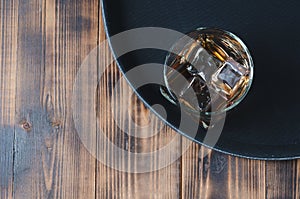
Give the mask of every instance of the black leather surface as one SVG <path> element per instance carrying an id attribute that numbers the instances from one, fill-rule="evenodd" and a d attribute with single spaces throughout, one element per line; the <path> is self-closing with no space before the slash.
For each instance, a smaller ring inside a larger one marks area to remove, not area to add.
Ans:
<path id="1" fill-rule="evenodd" d="M 247 157 L 272 159 L 293 158 L 300 156 L 300 96 L 299 92 L 300 76 L 300 1 L 269 0 L 251 1 L 229 0 L 128 0 L 104 0 L 104 11 L 108 34 L 114 35 L 125 30 L 141 27 L 162 27 L 176 30 L 185 33 L 199 27 L 215 27 L 227 30 L 236 34 L 245 42 L 252 54 L 255 66 L 254 81 L 251 90 L 245 99 L 227 118 L 225 127 L 218 143 L 215 148 L 225 152 Z M 121 69 L 125 71 L 139 64 L 152 62 L 163 63 L 165 52 L 154 50 L 143 50 L 127 54 L 119 59 Z M 140 95 L 148 102 L 153 98 L 159 101 L 164 99 L 157 99 L 157 86 L 152 86 L 139 90 Z M 195 141 L 201 142 L 203 137 L 200 131 Z"/>

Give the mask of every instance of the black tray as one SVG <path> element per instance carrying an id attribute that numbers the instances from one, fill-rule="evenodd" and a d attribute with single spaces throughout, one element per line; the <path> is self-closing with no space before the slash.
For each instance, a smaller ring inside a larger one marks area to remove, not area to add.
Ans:
<path id="1" fill-rule="evenodd" d="M 300 79 L 300 1 L 266 0 L 255 1 L 223 0 L 140 0 L 103 0 L 102 6 L 107 35 L 112 36 L 123 31 L 143 27 L 164 27 L 185 33 L 200 27 L 217 27 L 235 33 L 245 42 L 250 50 L 254 60 L 255 68 L 253 85 L 249 93 L 241 104 L 227 116 L 225 126 L 217 144 L 211 147 L 222 152 L 242 157 L 258 159 L 292 159 L 300 157 L 300 109 L 299 83 Z M 147 63 L 164 63 L 166 52 L 155 49 L 142 49 L 117 58 L 121 71 L 125 73 L 137 65 Z M 135 91 L 148 107 L 156 102 L 164 105 L 168 113 L 167 122 L 176 130 L 178 119 L 176 118 L 177 108 L 166 101 L 160 94 L 158 85 L 147 85 Z M 200 129 L 193 141 L 201 144 L 203 140 L 203 133 Z M 118 47 L 112 42 L 111 46 L 114 52 Z M 134 84 L 134 80 L 128 77 L 129 84 Z M 179 132 L 189 137 L 188 132 Z"/>

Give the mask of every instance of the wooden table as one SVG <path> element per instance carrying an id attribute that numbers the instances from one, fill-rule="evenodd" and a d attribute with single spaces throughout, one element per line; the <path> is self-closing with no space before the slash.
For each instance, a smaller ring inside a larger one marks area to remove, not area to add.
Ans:
<path id="1" fill-rule="evenodd" d="M 269 162 L 249 160 L 221 154 L 192 143 L 184 154 L 181 146 L 189 141 L 182 137 L 176 150 L 184 155 L 168 166 L 159 170 L 145 173 L 128 173 L 112 169 L 99 161 L 89 153 L 82 143 L 75 129 L 72 114 L 72 89 L 79 67 L 89 52 L 105 39 L 99 1 L 95 0 L 1 0 L 0 7 L 0 55 L 1 66 L 0 71 L 0 186 L 1 191 L 0 198 L 65 198 L 69 199 L 86 198 L 217 198 L 299 198 L 299 181 L 300 161 Z M 112 108 L 125 102 L 128 106 L 128 112 L 138 124 L 147 125 L 150 113 L 136 97 L 125 95 L 130 89 L 126 83 L 121 84 L 121 91 L 118 95 L 111 87 L 121 76 L 114 63 L 106 71 L 99 84 L 98 112 L 99 125 L 106 129 L 106 136 L 116 145 L 131 153 L 138 153 L 156 150 L 171 141 L 177 134 L 167 127 L 163 127 L 156 135 L 146 139 L 138 139 L 133 136 L 126 136 L 116 125 L 112 115 L 118 111 Z M 154 119 L 153 131 L 161 124 L 159 120 Z M 119 123 L 126 123 L 122 114 L 118 116 Z M 102 61 L 107 62 L 113 58 L 107 55 Z M 151 161 L 158 161 L 159 157 L 153 156 Z M 127 163 L 123 157 L 120 162 Z M 209 156 L 204 155 L 207 151 Z"/>

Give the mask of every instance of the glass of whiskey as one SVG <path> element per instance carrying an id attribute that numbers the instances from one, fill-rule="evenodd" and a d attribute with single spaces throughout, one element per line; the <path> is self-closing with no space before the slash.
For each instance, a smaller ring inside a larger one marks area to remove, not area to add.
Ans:
<path id="1" fill-rule="evenodd" d="M 209 121 L 210 116 L 220 114 L 228 111 L 237 106 L 247 94 L 251 86 L 253 78 L 254 66 L 252 58 L 248 49 L 244 43 L 238 37 L 231 33 L 220 29 L 210 28 L 200 28 L 187 34 L 176 42 L 171 49 L 165 60 L 164 75 L 165 87 L 161 87 L 161 93 L 171 102 L 175 104 L 180 103 L 187 112 L 193 114 L 201 115 L 200 119 Z"/>

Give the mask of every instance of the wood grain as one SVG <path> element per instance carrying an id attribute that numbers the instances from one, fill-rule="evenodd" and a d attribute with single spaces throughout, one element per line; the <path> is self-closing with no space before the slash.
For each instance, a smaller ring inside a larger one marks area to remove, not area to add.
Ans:
<path id="1" fill-rule="evenodd" d="M 97 127 L 102 130 L 95 132 L 93 143 L 97 148 L 95 157 L 85 148 L 76 131 L 72 114 L 72 97 L 73 85 L 81 64 L 91 50 L 105 40 L 104 27 L 98 0 L 25 0 L 0 0 L 0 63 L 0 192 L 0 198 L 111 198 L 188 198 L 208 198 L 212 199 L 235 198 L 263 199 L 300 198 L 299 172 L 300 168 L 300 161 L 260 161 L 238 158 L 213 151 L 182 138 L 173 142 L 174 149 L 163 154 L 156 152 L 176 139 L 177 134 L 155 117 L 136 97 L 126 82 L 119 81 L 122 77 L 115 63 L 111 64 L 112 59 L 108 45 L 104 50 L 98 52 L 98 61 L 109 65 L 104 74 L 100 76 L 97 93 Z M 122 153 L 115 153 L 115 149 L 107 143 L 101 144 L 101 137 L 99 133 L 103 133 L 112 144 L 120 149 Z M 159 167 L 162 162 L 170 160 L 174 155 L 183 154 L 178 159 L 163 168 Z M 138 158 L 137 154 L 152 153 L 150 160 Z M 140 173 L 140 168 L 145 168 L 150 165 L 151 171 Z M 99 154 L 104 154 L 103 159 L 96 158 Z M 125 111 L 121 111 L 119 107 L 126 107 Z M 135 128 L 135 124 L 144 128 Z M 130 168 L 134 172 L 127 172 Z M 119 170 L 114 169 L 118 165 Z M 89 85 L 85 85 L 87 90 Z"/>
<path id="2" fill-rule="evenodd" d="M 107 91 L 108 86 L 107 81 L 114 85 L 121 76 L 114 64 L 107 72 L 100 83 L 99 92 L 99 96 L 107 96 L 107 98 L 100 97 L 99 103 L 101 107 L 99 121 L 100 127 L 113 144 L 124 152 L 115 155 L 115 151 L 107 146 L 98 146 L 98 149 L 104 147 L 108 148 L 109 152 L 107 153 L 105 165 L 97 161 L 97 193 L 96 198 L 179 198 L 180 186 L 180 159 L 165 168 L 156 171 L 159 165 L 157 161 L 160 161 L 159 154 L 155 152 L 172 140 L 176 134 L 172 131 L 164 126 L 159 120 L 152 115 L 136 97 L 128 95 L 131 89 L 127 84 L 121 83 L 120 90 Z M 133 130 L 129 132 L 124 131 L 129 124 L 127 119 L 132 117 L 137 125 L 148 125 L 145 131 L 150 134 L 148 138 L 138 138 L 142 132 Z M 150 168 L 152 172 L 136 173 L 146 164 L 150 164 L 147 159 L 143 160 L 138 159 L 133 153 L 153 153 L 151 159 L 152 167 Z M 121 114 L 119 112 L 116 118 L 114 114 L 120 106 L 128 106 L 128 112 Z M 119 171 L 113 169 L 107 166 L 111 160 L 114 160 L 112 166 L 116 166 L 120 165 Z M 175 148 L 179 153 L 181 149 L 180 139 Z M 168 154 L 163 154 L 167 159 L 175 152 L 173 151 Z M 128 173 L 128 167 L 133 169 L 133 173 Z M 148 124 L 150 118 L 153 118 L 152 125 Z M 115 120 L 119 120 L 119 126 L 116 124 Z M 99 150 L 98 153 L 103 153 L 103 150 Z M 125 155 L 129 156 L 126 160 Z"/>
<path id="3" fill-rule="evenodd" d="M 86 54 L 97 45 L 98 27 L 98 1 L 49 1 L 18 1 L 18 11 L 19 21 L 18 25 L 17 64 L 17 86 L 16 103 L 18 128 L 16 128 L 14 168 L 14 198 L 81 198 L 85 197 L 92 198 L 95 194 L 95 160 L 83 147 L 72 124 L 71 105 L 72 86 L 77 70 Z"/>
<path id="4" fill-rule="evenodd" d="M 18 21 L 18 8 L 14 1 L 0 1 L 0 24 L 1 28 L 0 35 L 0 64 L 1 62 L 0 72 L 0 140 L 0 198 L 11 198 L 13 193 L 13 183 L 14 179 L 13 172 L 14 165 L 13 161 L 14 151 L 14 128 L 15 120 L 14 122 L 16 107 L 15 108 L 16 88 L 16 68 L 17 54 L 16 49 L 17 43 Z"/>

